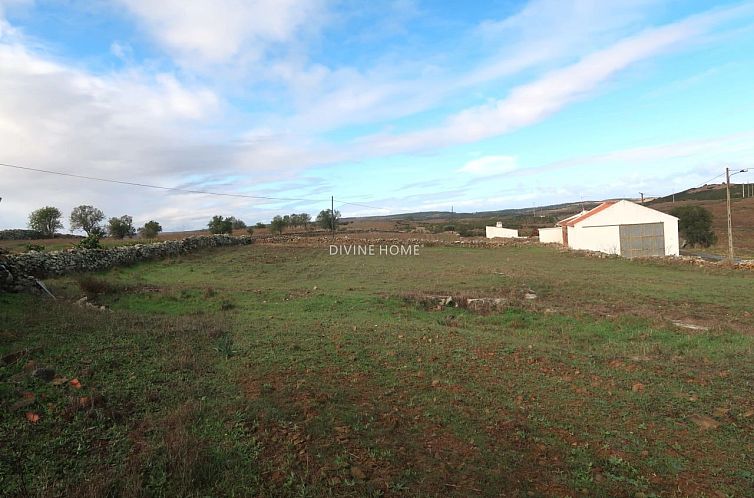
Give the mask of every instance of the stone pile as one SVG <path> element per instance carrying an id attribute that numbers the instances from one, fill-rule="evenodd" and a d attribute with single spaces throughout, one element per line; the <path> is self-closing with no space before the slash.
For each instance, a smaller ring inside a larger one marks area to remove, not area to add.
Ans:
<path id="1" fill-rule="evenodd" d="M 21 254 L 0 254 L 0 290 L 20 291 L 30 287 L 37 287 L 36 279 L 63 275 L 71 273 L 100 271 L 119 266 L 128 266 L 139 262 L 177 256 L 206 248 L 252 244 L 251 236 L 210 235 L 189 237 L 181 240 L 171 240 L 153 243 L 130 245 L 99 249 L 80 249 L 76 248 L 50 252 L 40 252 L 32 251 Z"/>

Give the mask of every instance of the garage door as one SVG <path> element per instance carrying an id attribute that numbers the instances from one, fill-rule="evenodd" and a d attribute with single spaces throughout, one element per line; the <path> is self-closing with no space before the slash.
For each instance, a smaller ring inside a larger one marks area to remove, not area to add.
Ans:
<path id="1" fill-rule="evenodd" d="M 665 256 L 664 224 L 660 222 L 658 223 L 653 223 L 629 225 L 619 225 L 621 256 L 628 258 L 654 256 Z"/>

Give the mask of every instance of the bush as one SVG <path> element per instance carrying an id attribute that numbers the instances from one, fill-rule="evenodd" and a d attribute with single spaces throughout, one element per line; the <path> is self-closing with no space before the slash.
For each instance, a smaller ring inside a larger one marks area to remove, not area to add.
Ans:
<path id="1" fill-rule="evenodd" d="M 93 233 L 82 239 L 77 245 L 78 248 L 85 249 L 101 249 L 102 247 L 100 243 L 101 233 L 93 232 Z"/>
<path id="2" fill-rule="evenodd" d="M 246 227 L 246 231 L 250 236 L 253 235 L 254 231 L 255 230 L 251 227 Z"/>
<path id="3" fill-rule="evenodd" d="M 142 228 L 139 229 L 140 236 L 147 239 L 152 239 L 156 238 L 159 232 L 163 230 L 159 223 L 153 220 L 149 220 Z"/>
<path id="4" fill-rule="evenodd" d="M 48 206 L 34 211 L 29 216 L 28 226 L 33 230 L 41 233 L 46 237 L 53 237 L 57 229 L 63 228 L 62 222 L 60 220 L 62 213 L 55 207 Z"/>
<path id="5" fill-rule="evenodd" d="M 672 210 L 669 214 L 679 218 L 679 231 L 689 244 L 693 246 L 698 245 L 705 247 L 709 247 L 717 242 L 717 236 L 712 230 L 712 215 L 709 210 L 701 206 L 680 206 Z"/>
<path id="6" fill-rule="evenodd" d="M 93 297 L 104 294 L 112 294 L 122 290 L 121 288 L 108 282 L 108 281 L 88 275 L 77 278 L 77 282 L 82 292 L 88 296 Z"/>
<path id="7" fill-rule="evenodd" d="M 28 251 L 32 251 L 41 252 L 45 251 L 45 246 L 43 245 L 36 244 L 30 243 L 25 246 L 27 252 Z"/>
<path id="8" fill-rule="evenodd" d="M 261 229 L 266 228 L 266 226 L 265 224 L 261 222 L 257 222 L 255 225 L 255 227 Z"/>
<path id="9" fill-rule="evenodd" d="M 233 227 L 233 222 L 234 218 L 225 218 L 216 214 L 208 224 L 209 231 L 213 234 L 231 234 Z"/>

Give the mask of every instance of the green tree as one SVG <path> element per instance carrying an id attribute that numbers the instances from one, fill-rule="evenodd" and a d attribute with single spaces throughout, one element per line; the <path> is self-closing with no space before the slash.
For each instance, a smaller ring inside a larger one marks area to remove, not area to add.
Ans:
<path id="1" fill-rule="evenodd" d="M 338 222 L 341 217 L 341 213 L 337 210 L 333 211 L 329 210 L 331 209 L 321 210 L 316 219 L 317 225 L 325 229 L 332 230 L 337 229 Z"/>
<path id="2" fill-rule="evenodd" d="M 260 228 L 261 229 L 266 228 L 266 225 L 262 222 L 257 222 L 255 225 L 256 228 Z"/>
<path id="3" fill-rule="evenodd" d="M 159 232 L 163 230 L 160 224 L 153 220 L 149 220 L 143 227 L 139 229 L 140 235 L 144 238 L 148 239 L 152 239 L 156 238 Z"/>
<path id="4" fill-rule="evenodd" d="M 232 227 L 234 230 L 237 229 L 243 229 L 248 228 L 246 224 L 243 220 L 235 218 L 236 217 L 231 217 L 232 221 Z"/>
<path id="5" fill-rule="evenodd" d="M 127 215 L 124 215 L 118 218 L 116 217 L 111 218 L 108 222 L 108 233 L 112 238 L 122 239 L 126 237 L 132 237 L 136 234 L 136 230 L 133 226 L 133 220 L 131 216 Z"/>
<path id="6" fill-rule="evenodd" d="M 274 233 L 281 234 L 288 225 L 288 223 L 285 218 L 289 218 L 288 216 L 284 217 L 277 215 L 272 220 L 270 224 L 270 230 Z"/>
<path id="7" fill-rule="evenodd" d="M 105 217 L 103 212 L 97 208 L 89 205 L 82 205 L 73 209 L 73 210 L 70 216 L 71 230 L 78 230 L 80 229 L 86 232 L 87 236 L 94 235 L 100 236 L 104 234 L 104 231 L 100 225 L 100 223 Z"/>
<path id="8" fill-rule="evenodd" d="M 228 218 L 224 218 L 223 216 L 215 215 L 212 219 L 208 224 L 209 231 L 213 234 L 228 234 L 232 233 L 233 225 L 233 221 L 232 217 Z"/>
<path id="9" fill-rule="evenodd" d="M 305 229 L 308 228 L 308 227 L 311 222 L 311 216 L 307 213 L 301 213 L 298 215 L 300 223 Z"/>
<path id="10" fill-rule="evenodd" d="M 693 246 L 698 245 L 705 247 L 715 244 L 717 240 L 717 236 L 712 230 L 712 215 L 709 210 L 701 206 L 680 206 L 671 210 L 670 214 L 679 218 L 679 231 L 686 240 L 687 243 Z"/>
<path id="11" fill-rule="evenodd" d="M 28 226 L 33 230 L 40 232 L 47 237 L 53 237 L 56 231 L 57 230 L 63 228 L 62 222 L 60 220 L 62 216 L 61 212 L 56 207 L 47 206 L 33 211 L 29 216 Z"/>

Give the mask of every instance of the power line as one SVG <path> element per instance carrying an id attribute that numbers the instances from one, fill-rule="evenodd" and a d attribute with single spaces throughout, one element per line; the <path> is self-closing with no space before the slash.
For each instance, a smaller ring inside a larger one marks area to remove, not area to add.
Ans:
<path id="1" fill-rule="evenodd" d="M 713 180 L 725 175 L 725 173 L 722 173 L 704 182 L 697 187 L 694 188 L 698 188 L 707 184 Z"/>
<path id="2" fill-rule="evenodd" d="M 110 179 L 80 175 L 69 173 L 22 166 L 4 163 L 0 163 L 0 166 L 4 167 L 69 177 L 109 183 L 150 188 L 171 191 L 229 197 L 245 198 L 266 200 L 279 201 L 295 201 L 317 203 L 327 201 L 322 199 L 285 198 L 265 196 L 257 196 L 245 194 L 215 192 L 211 191 L 187 189 L 176 187 L 167 187 L 135 182 Z"/>
<path id="3" fill-rule="evenodd" d="M 342 203 L 342 205 L 348 205 L 364 207 L 372 209 L 385 210 L 389 211 L 391 209 L 368 205 L 360 203 L 348 202 L 336 198 L 337 201 Z"/>

